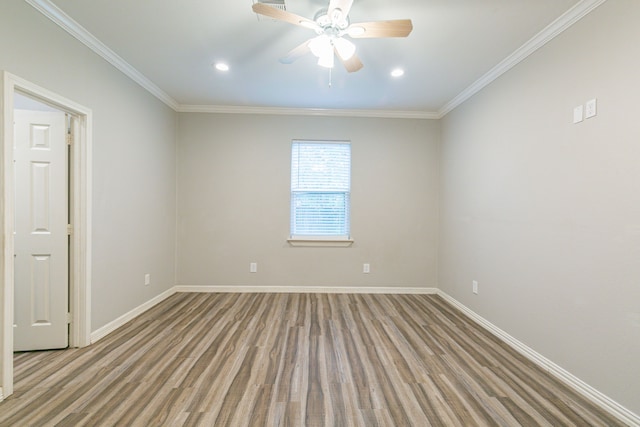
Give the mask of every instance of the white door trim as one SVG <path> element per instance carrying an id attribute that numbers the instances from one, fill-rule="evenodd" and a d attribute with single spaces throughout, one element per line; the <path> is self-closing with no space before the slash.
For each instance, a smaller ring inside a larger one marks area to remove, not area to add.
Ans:
<path id="1" fill-rule="evenodd" d="M 70 279 L 70 308 L 73 315 L 70 331 L 69 344 L 73 347 L 82 347 L 90 344 L 91 274 L 91 203 L 92 115 L 91 110 L 50 91 L 0 69 L 1 84 L 0 90 L 0 220 L 2 231 L 0 238 L 0 305 L 2 314 L 0 318 L 0 401 L 13 393 L 13 346 L 14 274 L 13 263 L 14 243 L 13 238 L 14 210 L 13 141 L 14 136 L 13 123 L 14 95 L 16 91 L 29 95 L 70 114 L 74 117 L 74 137 L 71 164 L 73 179 L 69 195 L 73 201 L 72 211 L 73 225 Z"/>

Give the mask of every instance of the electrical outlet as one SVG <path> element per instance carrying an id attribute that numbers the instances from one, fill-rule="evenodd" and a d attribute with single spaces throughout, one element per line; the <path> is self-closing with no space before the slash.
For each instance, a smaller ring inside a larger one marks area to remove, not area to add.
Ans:
<path id="1" fill-rule="evenodd" d="M 364 263 L 363 266 L 363 273 L 367 274 L 370 273 L 370 264 L 368 263 Z"/>
<path id="2" fill-rule="evenodd" d="M 148 272 L 144 277 L 144 282 L 145 286 L 146 286 L 150 285 L 151 281 L 150 275 Z"/>
<path id="3" fill-rule="evenodd" d="M 257 263 L 253 262 L 251 263 L 250 264 L 250 273 L 257 273 Z"/>
<path id="4" fill-rule="evenodd" d="M 474 294 L 478 294 L 478 282 L 474 280 L 473 282 L 472 280 L 472 290 Z"/>

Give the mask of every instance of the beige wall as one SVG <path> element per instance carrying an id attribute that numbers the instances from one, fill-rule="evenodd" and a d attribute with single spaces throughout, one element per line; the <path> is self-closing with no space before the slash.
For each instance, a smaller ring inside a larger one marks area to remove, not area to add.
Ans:
<path id="1" fill-rule="evenodd" d="M 505 331 L 636 413 L 640 413 L 640 180 L 640 122 L 637 116 L 640 97 L 640 67 L 639 42 L 640 2 L 633 0 L 610 0 L 442 120 L 440 288 Z M 598 98 L 598 115 L 579 124 L 572 124 L 572 108 L 592 98 Z M 479 295 L 472 295 L 472 280 L 479 281 Z"/>
<path id="2" fill-rule="evenodd" d="M 419 120 L 250 115 L 182 114 L 179 118 L 178 181 L 179 220 L 178 233 L 178 285 L 259 286 L 373 286 L 436 287 L 438 150 L 439 125 L 437 121 Z M 292 139 L 350 140 L 352 144 L 352 235 L 355 242 L 351 248 L 293 248 L 288 245 L 289 215 L 290 148 Z M 249 262 L 258 262 L 258 274 L 249 274 Z M 371 264 L 371 274 L 362 274 L 362 265 L 365 261 Z"/>
<path id="3" fill-rule="evenodd" d="M 0 5 L 0 67 L 94 110 L 92 327 L 93 331 L 173 286 L 176 278 L 179 285 L 262 286 L 367 286 L 438 287 L 518 339 L 635 412 L 640 413 L 640 219 L 640 132 L 636 101 L 640 100 L 638 30 L 640 3 L 635 0 L 611 0 L 440 121 L 252 115 L 176 114 L 21 0 L 1 0 Z M 288 191 L 290 143 L 292 139 L 351 139 L 353 146 L 352 233 L 356 243 L 350 248 L 291 248 L 286 242 L 289 225 Z M 597 96 L 599 115 L 578 125 L 570 124 L 573 107 Z M 479 280 L 480 294 L 471 294 L 471 280 Z M 152 273 L 152 286 L 143 287 L 143 274 Z M 258 274 L 248 273 L 249 262 L 258 262 Z M 362 274 L 363 262 L 371 263 L 371 275 Z M 173 268 L 178 231 L 177 271 Z M 176 231 L 176 195 L 179 201 Z"/>
<path id="4" fill-rule="evenodd" d="M 0 5 L 0 68 L 92 109 L 93 113 L 93 168 L 92 331 L 97 329 L 173 286 L 175 277 L 175 144 L 176 114 L 170 109 L 58 27 L 22 0 L 1 0 Z M 144 273 L 152 273 L 152 285 L 144 287 Z"/>

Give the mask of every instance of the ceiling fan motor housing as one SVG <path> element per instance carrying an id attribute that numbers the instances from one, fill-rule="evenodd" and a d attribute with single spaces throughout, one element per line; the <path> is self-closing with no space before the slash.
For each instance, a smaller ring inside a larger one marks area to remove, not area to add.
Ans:
<path id="1" fill-rule="evenodd" d="M 349 26 L 350 22 L 348 16 L 344 16 L 340 9 L 334 9 L 330 17 L 328 13 L 328 9 L 325 8 L 318 11 L 314 17 L 314 21 L 317 23 L 318 27 L 315 31 L 319 34 L 326 34 L 330 36 L 340 37 Z"/>

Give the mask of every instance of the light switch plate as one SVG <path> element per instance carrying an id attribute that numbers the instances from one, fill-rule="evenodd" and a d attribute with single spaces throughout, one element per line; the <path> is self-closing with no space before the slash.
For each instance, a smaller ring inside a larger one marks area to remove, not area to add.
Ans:
<path id="1" fill-rule="evenodd" d="M 585 118 L 589 118 L 593 117 L 597 115 L 597 99 L 594 98 L 586 102 L 585 107 Z"/>
<path id="2" fill-rule="evenodd" d="M 573 111 L 573 124 L 578 123 L 583 121 L 583 105 L 578 105 L 580 106 L 575 107 Z"/>

